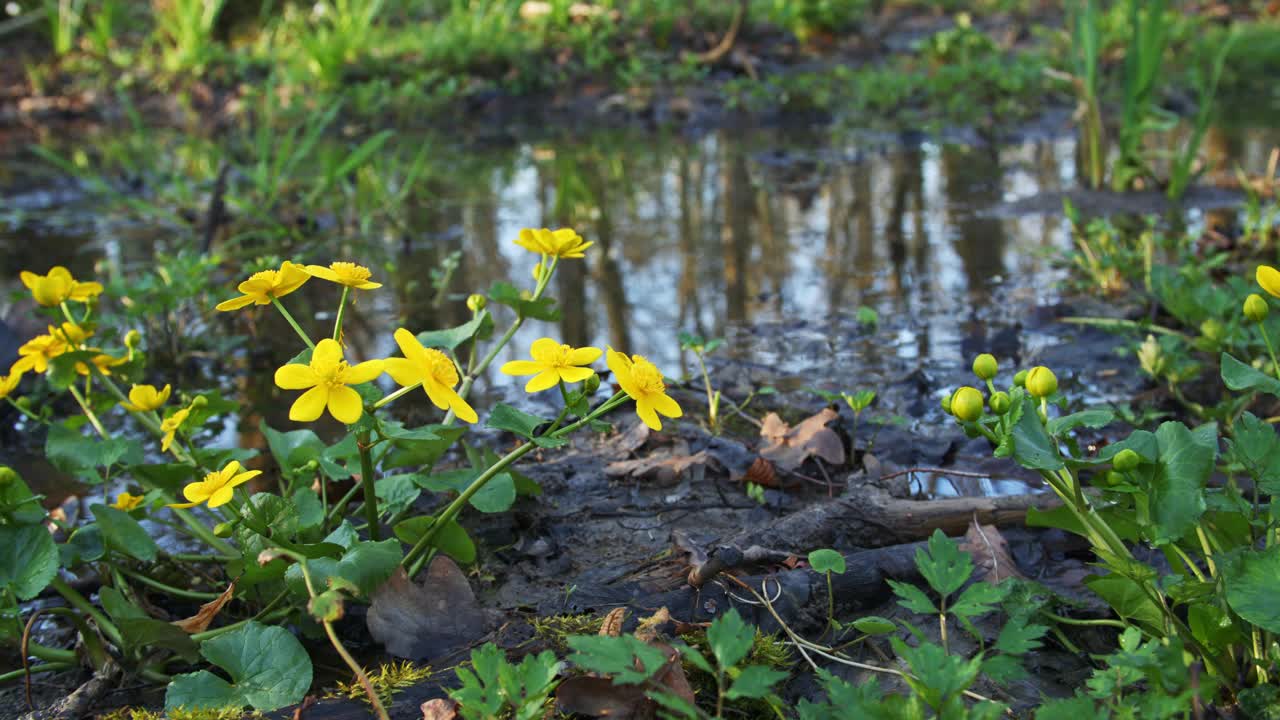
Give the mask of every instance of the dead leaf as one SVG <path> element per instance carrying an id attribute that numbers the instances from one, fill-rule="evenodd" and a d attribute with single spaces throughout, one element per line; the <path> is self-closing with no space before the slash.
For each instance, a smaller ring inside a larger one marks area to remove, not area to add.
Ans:
<path id="1" fill-rule="evenodd" d="M 455 701 L 445 698 L 436 698 L 427 701 L 421 704 L 420 708 L 423 714 L 423 720 L 455 720 L 457 717 L 457 711 L 458 705 Z"/>
<path id="2" fill-rule="evenodd" d="M 445 655 L 460 646 L 474 641 L 488 632 L 489 620 L 481 608 L 464 574 L 450 558 L 440 554 L 431 562 L 422 585 L 412 583 L 401 568 L 373 595 L 366 621 L 371 636 L 393 656 L 413 660 L 431 660 Z"/>
<path id="3" fill-rule="evenodd" d="M 653 716 L 652 702 L 646 698 L 644 688 L 639 685 L 616 685 L 608 678 L 585 676 L 567 677 L 556 689 L 556 701 L 558 709 L 564 714 L 576 714 L 591 717 L 607 717 L 617 720 L 636 720 Z"/>
<path id="4" fill-rule="evenodd" d="M 650 642 L 650 644 L 664 651 L 668 659 L 666 666 L 655 675 L 653 681 L 664 687 L 667 692 L 680 698 L 693 707 L 696 703 L 696 698 L 693 690 L 684 672 L 679 651 L 672 647 L 661 643 Z M 663 608 L 660 612 L 665 612 L 667 608 Z"/>
<path id="5" fill-rule="evenodd" d="M 644 422 L 637 422 L 630 428 L 616 437 L 612 443 L 613 449 L 620 451 L 623 455 L 632 453 L 644 446 L 650 435 L 650 428 Z"/>
<path id="6" fill-rule="evenodd" d="M 796 470 L 810 457 L 817 457 L 833 465 L 843 465 L 847 459 L 842 439 L 828 425 L 838 419 L 838 413 L 827 407 L 818 413 L 804 420 L 794 427 L 790 427 L 775 413 L 769 413 L 762 422 L 760 435 L 770 443 L 760 451 L 760 455 L 771 461 L 779 468 L 786 470 Z"/>
<path id="7" fill-rule="evenodd" d="M 659 628 L 672 622 L 672 619 L 668 609 L 664 606 L 658 610 L 651 616 L 640 620 L 637 628 L 634 634 L 637 639 L 649 644 L 656 644 Z"/>
<path id="8" fill-rule="evenodd" d="M 647 457 L 611 463 L 604 470 L 605 474 L 614 477 L 627 476 L 652 481 L 660 485 L 674 484 L 688 472 L 704 468 L 708 460 L 705 450 L 692 455 L 682 454 L 673 455 L 655 454 Z"/>
<path id="9" fill-rule="evenodd" d="M 315 705 L 317 701 L 315 696 L 311 695 L 306 695 L 301 703 L 296 707 L 292 715 L 292 720 L 303 720 L 305 717 L 308 710 Z"/>
<path id="10" fill-rule="evenodd" d="M 780 486 L 773 463 L 764 457 L 757 457 L 753 462 L 743 477 L 743 481 L 766 487 L 775 488 Z"/>
<path id="11" fill-rule="evenodd" d="M 215 599 L 202 605 L 194 616 L 181 620 L 172 622 L 189 634 L 199 633 L 207 630 L 212 621 L 220 611 L 233 597 L 236 582 L 232 581 L 228 587 Z"/>
<path id="12" fill-rule="evenodd" d="M 621 635 L 622 627 L 626 614 L 626 607 L 617 607 L 612 610 L 605 616 L 598 634 L 602 636 L 618 637 Z"/>
<path id="13" fill-rule="evenodd" d="M 978 525 L 976 517 L 971 523 L 960 546 L 961 550 L 969 553 L 983 580 L 989 583 L 996 584 L 1009 577 L 1022 578 L 1010 554 L 1007 541 L 994 525 Z"/>

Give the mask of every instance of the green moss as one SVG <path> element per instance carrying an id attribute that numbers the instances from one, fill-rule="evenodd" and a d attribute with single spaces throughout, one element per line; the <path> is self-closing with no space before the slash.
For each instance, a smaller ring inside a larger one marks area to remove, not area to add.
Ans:
<path id="1" fill-rule="evenodd" d="M 433 675 L 435 671 L 429 666 L 416 666 L 407 660 L 397 663 L 382 664 L 377 671 L 368 675 L 370 683 L 381 700 L 385 703 L 389 703 L 396 692 L 417 684 Z M 368 696 L 362 684 L 356 679 L 349 682 L 339 682 L 336 689 L 328 693 L 326 697 L 341 697 L 368 702 Z"/>
<path id="2" fill-rule="evenodd" d="M 535 637 L 545 642 L 554 649 L 560 652 L 564 652 L 568 650 L 565 637 L 575 635 L 592 635 L 598 633 L 604 619 L 588 614 L 579 615 L 560 615 L 534 618 L 530 620 L 530 624 L 534 631 Z"/>

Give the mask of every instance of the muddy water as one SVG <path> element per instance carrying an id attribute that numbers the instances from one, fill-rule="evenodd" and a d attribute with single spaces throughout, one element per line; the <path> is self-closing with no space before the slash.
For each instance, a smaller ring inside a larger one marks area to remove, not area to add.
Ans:
<path id="1" fill-rule="evenodd" d="M 798 406 L 822 403 L 804 388 L 880 391 L 881 403 L 867 415 L 916 432 L 937 419 L 936 387 L 955 382 L 967 356 L 986 350 L 1026 358 L 1062 341 L 1031 309 L 1058 302 L 1055 255 L 1071 243 L 1065 223 L 1052 207 L 1043 215 L 1020 209 L 1076 187 L 1075 143 L 1068 137 L 1045 133 L 998 147 L 963 142 L 773 130 L 707 132 L 696 136 L 644 133 L 598 133 L 462 150 L 439 138 L 396 136 L 385 155 L 406 159 L 425 146 L 427 169 L 402 197 L 385 199 L 407 160 L 358 174 L 355 190 L 304 208 L 289 235 L 255 230 L 253 208 L 235 198 L 251 196 L 245 158 L 206 139 L 157 129 L 145 137 L 96 130 L 43 141 L 115 187 L 115 198 L 94 191 L 92 183 L 64 176 L 30 153 L 10 155 L 0 171 L 0 313 L 12 335 L 0 338 L 0 356 L 40 328 L 15 290 L 18 271 L 66 264 L 79 276 L 119 277 L 153 268 L 155 254 L 201 247 L 200 235 L 173 217 L 202 218 L 219 166 L 231 158 L 229 220 L 213 239 L 213 250 L 238 259 L 273 254 L 309 263 L 348 258 L 371 266 L 386 288 L 360 297 L 344 321 L 349 345 L 365 357 L 395 353 L 390 333 L 400 325 L 418 331 L 465 321 L 464 296 L 500 280 L 528 286 L 534 257 L 512 243 L 520 228 L 571 225 L 595 243 L 586 260 L 565 262 L 551 290 L 564 311 L 558 323 L 529 322 L 498 362 L 523 356 L 533 339 L 546 335 L 574 344 L 606 345 L 648 355 L 672 377 L 691 374 L 697 366 L 676 340 L 680 330 L 729 340 L 710 361 L 717 383 L 738 400 L 764 385 L 778 387 Z M 194 325 L 200 332 L 249 333 L 251 340 L 213 366 L 251 368 L 247 382 L 231 385 L 276 427 L 288 427 L 286 402 L 269 386 L 270 366 L 298 351 L 296 340 L 277 316 L 264 313 Z M 1211 149 L 1220 167 L 1262 165 L 1274 131 L 1230 130 L 1210 135 Z M 288 300 L 295 314 L 318 335 L 327 332 L 337 292 L 314 281 Z M 261 446 L 256 415 L 228 425 L 216 441 L 224 445 Z M 509 379 L 491 376 L 479 404 L 496 399 L 531 403 Z M 215 278 L 209 304 L 232 294 L 238 262 L 228 262 L 226 276 Z M 456 253 L 457 266 L 443 292 L 432 288 L 432 273 Z M 874 327 L 858 317 L 864 305 L 881 318 Z M 699 402 L 693 383 L 683 398 L 691 411 Z"/>

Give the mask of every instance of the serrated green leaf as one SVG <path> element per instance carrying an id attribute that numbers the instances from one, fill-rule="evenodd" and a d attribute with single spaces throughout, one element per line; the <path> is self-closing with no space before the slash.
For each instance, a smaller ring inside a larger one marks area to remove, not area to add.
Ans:
<path id="1" fill-rule="evenodd" d="M 755 636 L 754 628 L 746 624 L 734 607 L 713 620 L 707 631 L 708 643 L 721 668 L 726 668 L 734 666 L 745 657 L 753 645 Z"/>
<path id="2" fill-rule="evenodd" d="M 889 579 L 887 581 L 894 593 L 899 599 L 899 605 L 915 613 L 925 615 L 939 613 L 938 608 L 928 596 L 919 588 L 914 585 Z"/>
<path id="3" fill-rule="evenodd" d="M 922 575 L 934 591 L 943 596 L 949 595 L 957 590 L 969 579 L 973 569 L 971 557 L 966 553 L 960 551 L 956 543 L 950 539 L 939 529 L 935 529 L 928 541 L 928 552 L 923 548 L 917 548 L 915 562 Z"/>
<path id="4" fill-rule="evenodd" d="M 636 684 L 644 682 L 666 664 L 666 657 L 662 651 L 629 635 L 615 636 L 570 636 L 565 640 L 574 653 L 567 659 L 576 665 L 589 671 L 611 675 L 616 684 Z M 637 662 L 641 669 L 636 670 Z"/>
<path id="5" fill-rule="evenodd" d="M 1114 414 L 1110 410 L 1100 409 L 1090 409 L 1051 419 L 1045 426 L 1050 435 L 1057 436 L 1080 427 L 1101 428 L 1111 423 L 1114 419 Z"/>
<path id="6" fill-rule="evenodd" d="M 741 673 L 736 677 L 725 696 L 729 699 L 750 698 L 758 698 L 766 696 L 774 684 L 788 677 L 789 673 L 784 672 L 758 665 L 752 665 L 742 669 Z"/>

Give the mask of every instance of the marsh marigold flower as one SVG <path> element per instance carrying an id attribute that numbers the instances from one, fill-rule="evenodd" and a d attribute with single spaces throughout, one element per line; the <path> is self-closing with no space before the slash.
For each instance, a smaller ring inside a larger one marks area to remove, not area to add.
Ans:
<path id="1" fill-rule="evenodd" d="M 110 368 L 118 366 L 128 362 L 128 357 L 114 357 L 108 354 L 100 353 L 90 358 L 90 361 L 98 370 L 102 375 L 111 375 Z M 76 362 L 75 367 L 77 373 L 84 376 L 88 376 L 90 372 L 89 366 L 84 362 Z"/>
<path id="2" fill-rule="evenodd" d="M 132 412 L 154 411 L 163 406 L 171 394 L 171 386 L 167 383 L 163 389 L 158 391 L 153 385 L 144 384 L 142 385 L 133 385 L 128 394 L 129 402 L 121 402 L 121 407 Z"/>
<path id="3" fill-rule="evenodd" d="M 289 261 L 284 261 L 279 270 L 266 270 L 255 273 L 238 285 L 237 290 L 243 295 L 219 303 L 215 308 L 220 311 L 229 311 L 239 309 L 251 304 L 265 305 L 298 289 L 311 277 L 303 267 Z"/>
<path id="4" fill-rule="evenodd" d="M 532 252 L 548 256 L 560 258 L 583 258 L 585 250 L 594 244 L 586 241 L 571 228 L 564 228 L 553 231 L 544 229 L 522 229 L 514 243 Z"/>
<path id="5" fill-rule="evenodd" d="M 183 488 L 183 496 L 190 502 L 169 504 L 168 507 L 177 508 L 189 508 L 205 502 L 209 508 L 216 508 L 229 502 L 234 494 L 234 488 L 261 474 L 260 470 L 244 471 L 239 461 L 232 461 L 221 470 L 206 474 L 203 480 L 189 484 Z"/>
<path id="6" fill-rule="evenodd" d="M 1044 366 L 1036 366 L 1031 369 L 1026 379 L 1026 390 L 1034 397 L 1043 398 L 1053 395 L 1058 389 L 1058 381 L 1054 373 L 1048 368 Z"/>
<path id="7" fill-rule="evenodd" d="M 178 410 L 169 417 L 164 419 L 161 423 L 161 430 L 163 434 L 162 441 L 162 452 L 167 452 L 174 440 L 176 432 L 187 419 L 191 411 L 191 407 L 186 407 Z"/>
<path id="8" fill-rule="evenodd" d="M 585 366 L 597 360 L 603 354 L 600 349 L 592 347 L 574 348 L 569 345 L 558 343 L 550 338 L 542 338 L 533 342 L 530 351 L 532 361 L 513 361 L 505 363 L 500 369 L 502 373 L 513 376 L 534 375 L 525 386 L 526 393 L 534 393 L 556 386 L 559 382 L 574 383 L 583 381 L 595 374 L 593 369 Z"/>
<path id="9" fill-rule="evenodd" d="M 19 276 L 24 285 L 30 290 L 35 301 L 42 306 L 55 307 L 68 300 L 85 302 L 99 295 L 103 290 L 103 286 L 96 282 L 77 282 L 66 267 L 56 266 L 49 270 L 47 275 L 41 276 L 29 271 L 22 271 Z"/>
<path id="10" fill-rule="evenodd" d="M 1272 296 L 1280 298 L 1280 271 L 1273 267 L 1265 265 L 1259 265 L 1256 269 L 1255 277 L 1259 286 Z"/>
<path id="11" fill-rule="evenodd" d="M 342 347 L 336 341 L 326 338 L 316 345 L 309 364 L 286 364 L 275 372 L 275 384 L 282 389 L 291 390 L 307 389 L 291 406 L 289 416 L 292 421 L 310 422 L 319 418 L 326 408 L 334 418 L 346 424 L 356 423 L 363 413 L 363 403 L 358 393 L 349 386 L 369 382 L 381 375 L 384 369 L 384 361 L 372 360 L 351 366 L 344 359 Z"/>
<path id="12" fill-rule="evenodd" d="M 672 418 L 682 417 L 682 410 L 676 402 L 666 394 L 666 389 L 662 374 L 653 364 L 641 355 L 634 355 L 629 358 L 625 353 L 615 351 L 609 348 L 606 355 L 607 365 L 614 374 L 617 382 L 624 392 L 635 401 L 637 414 L 651 429 L 661 431 L 662 425 L 659 414 Z"/>
<path id="13" fill-rule="evenodd" d="M 11 367 L 11 374 L 22 374 L 29 371 L 40 373 L 46 372 L 50 361 L 68 351 L 71 347 L 56 329 L 49 325 L 48 334 L 38 335 L 20 346 L 18 350 L 19 358 Z"/>
<path id="14" fill-rule="evenodd" d="M 372 273 L 368 268 L 349 262 L 333 262 L 327 267 L 316 265 L 307 265 L 305 271 L 312 276 L 356 289 L 369 290 L 382 287 L 381 283 L 373 282 L 370 279 Z"/>
<path id="15" fill-rule="evenodd" d="M 21 380 L 22 373 L 12 373 L 6 376 L 0 376 L 0 400 L 7 398 L 16 390 Z"/>
<path id="16" fill-rule="evenodd" d="M 952 395 L 949 406 L 951 412 L 957 419 L 967 422 L 977 421 L 983 414 L 984 400 L 982 393 L 977 389 L 970 386 L 964 386 L 957 389 Z"/>
<path id="17" fill-rule="evenodd" d="M 143 495 L 133 495 L 127 492 L 122 492 L 117 495 L 116 500 L 110 507 L 127 512 L 135 509 L 141 505 L 144 499 Z"/>
<path id="18" fill-rule="evenodd" d="M 385 362 L 386 371 L 396 383 L 404 387 L 410 387 L 420 383 L 433 404 L 440 409 L 451 409 L 458 418 L 470 423 L 478 422 L 478 414 L 454 389 L 459 381 L 457 369 L 453 361 L 441 351 L 433 348 L 425 348 L 410 331 L 401 327 L 393 335 L 405 358 L 388 358 Z"/>

